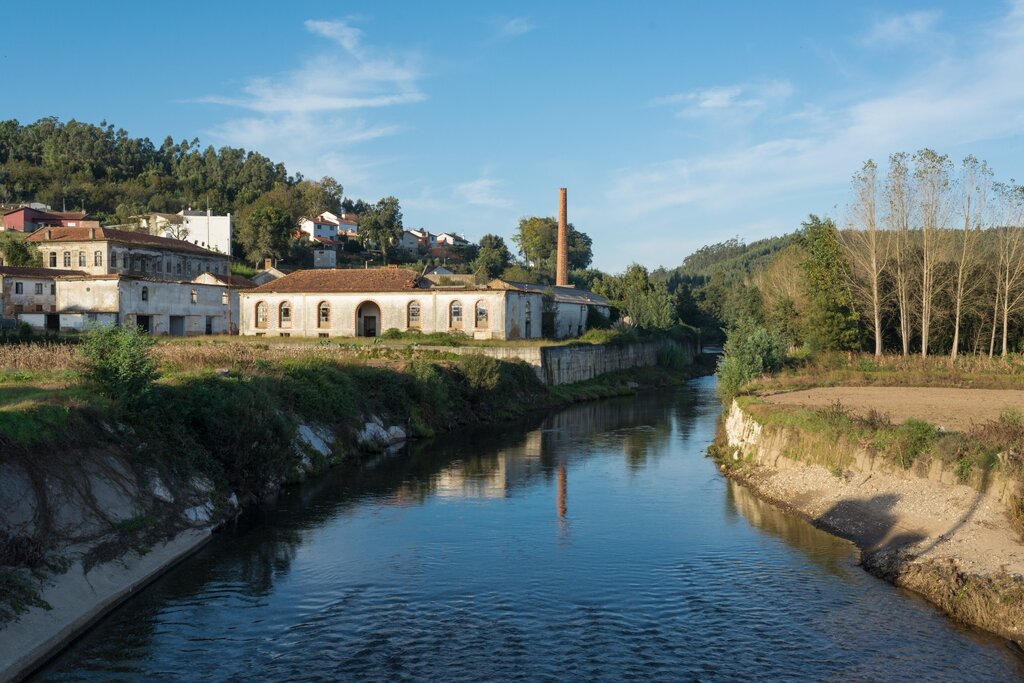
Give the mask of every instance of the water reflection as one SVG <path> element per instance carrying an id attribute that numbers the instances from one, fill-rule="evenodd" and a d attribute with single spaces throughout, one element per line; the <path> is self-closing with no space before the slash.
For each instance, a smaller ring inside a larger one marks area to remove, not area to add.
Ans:
<path id="1" fill-rule="evenodd" d="M 1022 673 L 997 640 L 959 631 L 932 609 L 902 598 L 895 590 L 854 568 L 852 547 L 781 513 L 720 478 L 704 455 L 720 408 L 709 379 L 679 391 L 580 405 L 549 417 L 415 444 L 397 457 L 381 459 L 368 469 L 343 470 L 284 493 L 276 503 L 248 517 L 119 611 L 38 677 L 51 680 L 136 680 L 192 678 L 206 680 L 840 680 L 914 678 L 933 680 L 1013 680 Z"/>

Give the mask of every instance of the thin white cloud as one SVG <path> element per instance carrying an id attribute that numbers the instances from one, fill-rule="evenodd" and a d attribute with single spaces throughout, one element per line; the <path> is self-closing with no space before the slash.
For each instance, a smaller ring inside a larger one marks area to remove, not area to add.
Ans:
<path id="1" fill-rule="evenodd" d="M 942 16 L 941 11 L 916 11 L 878 19 L 863 38 L 862 42 L 866 45 L 872 46 L 889 47 L 917 43 L 935 34 L 935 28 Z"/>
<path id="2" fill-rule="evenodd" d="M 721 117 L 725 115 L 739 115 L 743 118 L 755 116 L 769 107 L 780 104 L 793 94 L 794 88 L 789 82 L 777 80 L 757 83 L 708 87 L 657 98 L 650 103 L 655 106 L 667 106 L 675 108 L 679 117 L 699 117 L 706 116 Z"/>
<path id="3" fill-rule="evenodd" d="M 752 208 L 794 217 L 793 230 L 803 214 L 824 208 L 817 205 L 822 195 L 830 196 L 829 204 L 844 202 L 850 175 L 869 157 L 883 162 L 889 153 L 931 147 L 941 150 L 1024 135 L 1024 79 L 1019 78 L 1020 64 L 1024 64 L 1024 2 L 1018 2 L 1002 20 L 972 36 L 974 51 L 966 56 L 946 54 L 875 95 L 841 105 L 800 102 L 774 124 L 790 127 L 790 136 L 773 136 L 760 126 L 746 126 L 733 146 L 617 171 L 607 194 L 616 197 L 625 214 L 644 218 L 654 224 L 661 216 L 677 222 L 680 208 L 705 216 L 715 216 L 725 238 L 736 225 L 750 224 Z M 703 100 L 723 108 L 735 107 L 739 97 L 728 94 Z M 817 203 L 808 203 L 809 196 L 817 197 Z"/>
<path id="4" fill-rule="evenodd" d="M 204 96 L 197 101 L 244 110 L 248 114 L 228 120 L 214 128 L 210 133 L 218 142 L 257 149 L 273 158 L 283 160 L 291 170 L 310 176 L 341 175 L 342 169 L 334 166 L 347 156 L 350 146 L 396 133 L 402 127 L 392 123 L 368 122 L 355 112 L 418 102 L 426 98 L 419 85 L 422 74 L 418 59 L 411 54 L 392 54 L 366 45 L 364 32 L 346 20 L 307 20 L 304 25 L 308 32 L 335 45 L 304 61 L 297 69 L 277 75 L 251 78 L 237 94 Z M 340 165 L 351 169 L 355 159 Z"/>
<path id="5" fill-rule="evenodd" d="M 500 39 L 511 39 L 525 34 L 535 30 L 536 26 L 531 20 L 525 17 L 514 17 L 495 20 L 493 23 L 495 28 L 496 37 Z"/>
<path id="6" fill-rule="evenodd" d="M 454 189 L 455 196 L 465 203 L 475 206 L 494 208 L 508 208 L 512 207 L 512 201 L 498 193 L 498 189 L 501 185 L 500 181 L 485 177 L 457 184 Z"/>

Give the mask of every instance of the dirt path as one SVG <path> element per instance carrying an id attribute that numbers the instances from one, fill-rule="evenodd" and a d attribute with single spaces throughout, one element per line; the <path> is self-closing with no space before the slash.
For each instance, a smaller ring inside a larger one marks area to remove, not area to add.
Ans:
<path id="1" fill-rule="evenodd" d="M 847 409 L 858 415 L 865 415 L 871 408 L 888 414 L 894 422 L 902 422 L 909 418 L 921 419 L 951 431 L 965 430 L 973 424 L 986 422 L 998 418 L 1003 409 L 1012 408 L 1024 414 L 1024 390 L 1003 390 L 917 387 L 824 387 L 770 395 L 761 398 L 767 403 L 781 405 L 797 405 L 812 408 L 824 407 L 839 402 Z"/>

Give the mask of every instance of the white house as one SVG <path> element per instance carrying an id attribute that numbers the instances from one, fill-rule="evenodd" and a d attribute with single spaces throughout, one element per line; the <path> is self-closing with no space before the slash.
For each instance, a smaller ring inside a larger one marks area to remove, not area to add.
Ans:
<path id="1" fill-rule="evenodd" d="M 8 321 L 15 320 L 26 323 L 38 330 L 48 329 L 55 330 L 59 329 L 59 317 L 56 313 L 56 277 L 63 275 L 83 275 L 82 272 L 33 267 L 0 266 L 0 299 L 2 306 L 0 317 Z"/>
<path id="2" fill-rule="evenodd" d="M 436 236 L 436 243 L 442 246 L 442 244 L 451 246 L 464 245 L 468 245 L 469 241 L 463 236 L 458 235 L 454 233 L 442 232 Z"/>
<path id="3" fill-rule="evenodd" d="M 186 241 L 200 247 L 224 254 L 230 254 L 233 224 L 231 214 L 222 215 L 214 215 L 211 210 L 201 211 L 187 209 L 175 214 L 153 212 L 135 217 L 139 226 L 151 235 Z"/>
<path id="4" fill-rule="evenodd" d="M 241 333 L 245 335 L 322 337 L 345 336 L 377 336 L 389 329 L 462 333 L 476 338 L 515 339 L 540 338 L 543 298 L 540 293 L 525 291 L 497 279 L 484 286 L 471 285 L 439 286 L 409 270 L 393 268 L 342 270 L 302 270 L 241 293 Z"/>
<path id="5" fill-rule="evenodd" d="M 339 237 L 352 237 L 358 235 L 358 225 L 357 218 L 354 214 L 344 212 L 339 215 L 329 212 L 325 212 L 313 218 L 301 218 L 299 224 L 299 231 L 306 234 L 309 240 L 313 240 L 317 238 L 337 239 Z"/>
<path id="6" fill-rule="evenodd" d="M 82 330 L 93 324 L 136 325 L 153 335 L 187 336 L 209 334 L 225 334 L 228 330 L 237 331 L 239 316 L 239 287 L 233 282 L 229 285 L 224 276 L 202 275 L 194 282 L 172 282 L 111 274 L 98 276 L 70 275 L 57 277 L 56 304 L 61 330 Z"/>

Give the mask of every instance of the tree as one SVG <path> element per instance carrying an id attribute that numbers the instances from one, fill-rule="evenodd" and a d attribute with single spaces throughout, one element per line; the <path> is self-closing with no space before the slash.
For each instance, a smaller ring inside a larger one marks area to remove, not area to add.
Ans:
<path id="1" fill-rule="evenodd" d="M 477 272 L 484 271 L 489 278 L 496 278 L 512 263 L 512 257 L 502 237 L 491 234 L 486 234 L 480 240 L 476 259 L 473 265 L 473 270 Z"/>
<path id="2" fill-rule="evenodd" d="M 911 318 L 912 314 L 911 303 L 913 292 L 913 246 L 910 229 L 913 199 L 913 188 L 908 164 L 909 156 L 905 153 L 895 153 L 890 156 L 886 188 L 887 210 L 885 218 L 887 228 L 892 234 L 895 264 L 894 281 L 899 323 L 899 330 L 903 356 L 909 355 L 912 327 Z"/>
<path id="3" fill-rule="evenodd" d="M 1000 202 L 998 237 L 998 267 L 999 277 L 997 297 L 1001 308 L 1002 356 L 1006 357 L 1008 350 L 1009 318 L 1018 311 L 1024 301 L 1024 186 L 1011 184 L 1000 183 L 996 187 Z"/>
<path id="4" fill-rule="evenodd" d="M 3 259 L 3 265 L 12 266 L 43 266 L 42 253 L 25 241 L 24 237 L 14 232 L 5 231 L 0 233 L 0 255 Z"/>
<path id="5" fill-rule="evenodd" d="M 157 365 L 150 352 L 155 340 L 136 326 L 98 326 L 86 332 L 80 350 L 83 363 L 83 377 L 98 393 L 117 402 L 122 408 L 130 408 L 149 391 L 153 381 L 157 376 Z"/>
<path id="6" fill-rule="evenodd" d="M 341 211 L 343 195 L 343 187 L 333 177 L 325 176 L 319 181 L 302 180 L 298 183 L 297 188 L 301 197 L 303 213 L 305 217 L 313 218 L 329 211 L 336 214 Z"/>
<path id="7" fill-rule="evenodd" d="M 387 250 L 399 241 L 403 232 L 402 215 L 399 200 L 391 195 L 380 200 L 374 206 L 368 206 L 358 217 L 359 232 L 364 244 L 375 245 L 381 250 L 385 265 L 387 261 Z"/>
<path id="8" fill-rule="evenodd" d="M 628 316 L 633 324 L 643 329 L 656 330 L 667 330 L 678 322 L 676 302 L 668 290 L 665 282 L 652 282 L 646 268 L 635 263 L 630 265 L 622 275 L 604 277 L 595 286 L 595 291 L 611 300 L 624 316 Z"/>
<path id="9" fill-rule="evenodd" d="M 922 149 L 914 155 L 914 172 L 920 206 L 919 262 L 921 355 L 925 358 L 928 354 L 936 291 L 940 285 L 937 279 L 945 245 L 941 232 L 948 222 L 950 206 L 949 197 L 949 179 L 951 163 L 947 155 L 939 155 L 931 149 Z"/>
<path id="10" fill-rule="evenodd" d="M 853 179 L 855 199 L 850 209 L 850 230 L 838 233 L 851 267 L 849 271 L 851 288 L 857 293 L 856 301 L 860 302 L 871 319 L 874 341 L 874 356 L 881 357 L 883 350 L 882 314 L 884 293 L 882 286 L 882 277 L 888 265 L 891 241 L 886 233 L 880 231 L 877 210 L 877 166 L 869 159 Z"/>
<path id="11" fill-rule="evenodd" d="M 979 258 L 979 246 L 985 219 L 988 194 L 992 173 L 985 162 L 980 162 L 973 156 L 968 156 L 962 161 L 959 187 L 960 193 L 960 216 L 962 220 L 962 230 L 959 234 L 959 244 L 953 297 L 954 315 L 954 332 L 951 350 L 951 359 L 955 360 L 959 352 L 961 325 L 965 302 L 980 285 L 982 280 L 978 274 Z"/>
<path id="12" fill-rule="evenodd" d="M 288 253 L 290 232 L 294 225 L 291 215 L 274 206 L 258 206 L 251 209 L 240 216 L 237 234 L 237 239 L 243 250 L 247 259 L 258 265 L 266 258 L 280 259 Z"/>
<path id="13" fill-rule="evenodd" d="M 815 350 L 851 350 L 857 347 L 857 318 L 848 284 L 848 266 L 844 259 L 837 231 L 832 220 L 811 215 L 802 225 L 799 241 L 808 255 L 801 265 L 808 289 L 809 309 L 805 317 L 803 335 L 808 346 Z"/>
<path id="14" fill-rule="evenodd" d="M 530 217 L 521 219 L 513 239 L 527 265 L 553 277 L 556 269 L 558 223 L 556 219 L 551 217 Z M 587 269 L 592 261 L 592 239 L 587 235 L 579 231 L 570 223 L 568 227 L 568 252 L 570 269 Z"/>

